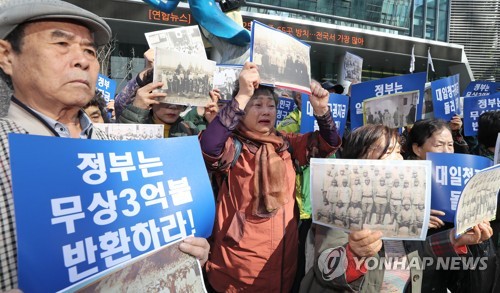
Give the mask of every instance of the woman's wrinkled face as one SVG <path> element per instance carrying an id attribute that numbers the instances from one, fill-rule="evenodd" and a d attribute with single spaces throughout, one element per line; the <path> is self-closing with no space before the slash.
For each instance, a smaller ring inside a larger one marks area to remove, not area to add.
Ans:
<path id="1" fill-rule="evenodd" d="M 262 134 L 266 135 L 270 134 L 274 127 L 276 119 L 276 106 L 275 101 L 270 93 L 266 92 L 260 92 L 250 100 L 246 106 L 245 111 L 245 115 L 242 120 L 242 123 L 250 130 Z"/>
<path id="2" fill-rule="evenodd" d="M 414 143 L 412 147 L 414 152 L 420 159 L 425 160 L 427 152 L 446 153 L 454 153 L 454 149 L 453 145 L 454 145 L 452 134 L 448 128 L 442 128 L 442 129 L 435 131 L 432 136 L 428 138 L 422 146 L 418 146 Z"/>
<path id="3" fill-rule="evenodd" d="M 403 158 L 400 152 L 401 150 L 401 146 L 395 137 L 391 138 L 391 141 L 387 150 L 384 154 L 380 154 L 384 149 L 387 143 L 385 137 L 381 137 L 377 142 L 375 147 L 372 152 L 370 152 L 367 159 L 371 159 L 390 160 L 403 160 Z"/>

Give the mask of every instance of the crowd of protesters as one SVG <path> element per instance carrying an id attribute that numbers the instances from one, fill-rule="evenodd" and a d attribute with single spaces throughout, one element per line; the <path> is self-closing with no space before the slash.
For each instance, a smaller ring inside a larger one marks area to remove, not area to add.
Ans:
<path id="1" fill-rule="evenodd" d="M 0 75 L 12 92 L 8 113 L 0 121 L 0 219 L 0 291 L 16 290 L 18 286 L 16 234 L 10 170 L 8 133 L 19 133 L 85 139 L 114 139 L 93 127 L 93 123 L 111 123 L 109 112 L 114 111 L 113 119 L 118 123 L 160 124 L 164 126 L 164 138 L 197 135 L 208 172 L 217 187 L 215 221 L 211 238 L 187 238 L 180 249 L 199 259 L 205 272 L 205 285 L 210 292 L 383 292 L 391 287 L 384 269 L 370 270 L 356 265 L 355 258 L 379 257 L 388 244 L 381 240 L 381 232 L 364 229 L 345 232 L 311 223 L 309 164 L 311 158 L 371 159 L 376 160 L 425 160 L 427 152 L 478 154 L 493 160 L 497 135 L 500 131 L 500 112 L 487 112 L 479 118 L 477 145 L 468 145 L 462 134 L 462 120 L 458 116 L 448 121 L 433 119 L 419 120 L 400 134 L 386 125 L 367 124 L 340 137 L 328 105 L 329 92 L 344 93 L 343 86 L 311 81 L 309 98 L 319 130 L 300 135 L 301 95 L 293 91 L 292 96 L 297 106 L 276 128 L 276 120 L 278 96 L 273 87 L 261 85 L 258 65 L 246 62 L 235 84 L 232 99 L 223 105 L 219 103 L 220 95 L 217 89 L 206 92 L 212 101 L 205 107 L 193 107 L 157 102 L 168 94 L 153 91 L 162 86 L 162 82 L 153 82 L 151 68 L 146 68 L 129 82 L 115 99 L 115 108 L 108 108 L 95 89 L 99 67 L 96 55 L 96 46 L 107 44 L 112 31 L 102 18 L 67 2 L 51 0 L 8 0 L 0 5 L 0 49 Z M 405 292 L 498 292 L 499 223 L 483 221 L 467 233 L 455 239 L 453 223 L 441 221 L 442 211 L 431 209 L 428 234 L 425 241 L 396 241 L 404 250 L 402 257 L 408 258 L 468 256 L 473 258 L 486 257 L 488 266 L 485 270 L 440 271 L 433 268 L 409 271 L 403 278 Z M 327 278 L 318 263 L 340 247 L 345 251 L 343 273 L 334 278 Z"/>

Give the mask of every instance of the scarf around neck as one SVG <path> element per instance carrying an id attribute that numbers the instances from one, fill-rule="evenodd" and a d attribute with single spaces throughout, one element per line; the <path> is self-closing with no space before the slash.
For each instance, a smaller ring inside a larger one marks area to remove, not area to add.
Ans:
<path id="1" fill-rule="evenodd" d="M 264 135 L 250 130 L 242 124 L 240 124 L 234 134 L 247 146 L 251 153 L 255 153 L 254 195 L 252 193 L 252 214 L 261 217 L 272 217 L 277 211 L 281 207 L 288 202 L 287 192 L 288 188 L 284 187 L 287 183 L 286 172 L 286 164 L 282 156 L 284 151 L 288 149 L 288 141 L 284 140 L 282 136 L 277 135 L 275 129 L 268 135 Z"/>

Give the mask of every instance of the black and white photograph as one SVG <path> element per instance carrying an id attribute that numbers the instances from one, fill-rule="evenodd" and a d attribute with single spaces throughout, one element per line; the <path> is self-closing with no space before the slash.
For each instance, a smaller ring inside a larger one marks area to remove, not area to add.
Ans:
<path id="1" fill-rule="evenodd" d="M 431 161 L 388 161 L 372 160 L 320 159 L 312 158 L 311 163 L 311 201 L 313 222 L 322 225 L 333 228 L 339 228 L 346 231 L 366 229 L 383 231 L 383 239 L 425 240 L 430 214 L 430 195 Z"/>
<path id="2" fill-rule="evenodd" d="M 343 80 L 349 81 L 353 84 L 361 83 L 362 72 L 363 58 L 360 57 L 349 52 L 346 52 L 345 56 L 344 57 L 342 70 L 343 76 Z"/>
<path id="3" fill-rule="evenodd" d="M 239 74 L 244 66 L 240 65 L 226 65 L 220 64 L 222 65 L 216 65 L 216 70 L 214 74 L 214 88 L 220 90 L 221 99 L 227 101 L 231 100 L 233 91 L 235 86 L 235 81 L 238 80 Z"/>
<path id="4" fill-rule="evenodd" d="M 200 264 L 196 258 L 180 251 L 179 246 L 182 240 L 163 247 L 117 266 L 96 275 L 80 283 L 74 285 L 66 290 L 70 292 L 86 293 L 87 292 L 206 292 Z"/>
<path id="5" fill-rule="evenodd" d="M 424 94 L 423 104 L 422 111 L 422 119 L 434 118 L 434 112 L 432 98 L 430 83 L 425 87 Z"/>
<path id="6" fill-rule="evenodd" d="M 307 44 L 284 32 L 275 29 L 253 20 L 252 25 L 250 62 L 251 61 L 257 64 L 262 84 L 264 84 L 291 89 L 305 93 L 310 94 L 311 67 L 310 60 L 310 46 Z"/>
<path id="7" fill-rule="evenodd" d="M 159 139 L 164 138 L 164 124 L 140 124 L 118 123 L 94 123 L 93 126 L 103 131 L 107 134 L 120 140 L 138 140 L 155 139 Z"/>
<path id="8" fill-rule="evenodd" d="M 185 54 L 198 56 L 207 60 L 207 57 L 200 30 L 197 25 L 162 30 L 145 33 L 146 40 L 150 48 L 158 48 L 156 47 L 171 49 Z"/>
<path id="9" fill-rule="evenodd" d="M 419 96 L 419 90 L 415 91 L 405 92 L 371 98 L 363 101 L 363 120 L 364 124 L 382 124 L 392 128 L 398 128 L 413 124 L 416 120 L 416 112 Z"/>
<path id="10" fill-rule="evenodd" d="M 209 93 L 213 88 L 214 73 L 216 68 L 216 62 L 195 56 L 191 56 L 168 49 L 162 48 L 156 48 L 155 53 L 153 82 L 162 82 L 163 86 L 158 90 L 168 94 L 167 96 L 159 101 L 165 103 L 205 107 L 211 100 Z"/>
<path id="11" fill-rule="evenodd" d="M 497 209 L 497 200 L 500 189 L 500 165 L 496 165 L 489 168 L 482 170 L 471 177 L 465 186 L 461 194 L 458 204 L 456 214 L 456 221 L 455 225 L 456 229 L 456 236 L 462 235 L 468 231 L 474 226 L 484 221 L 490 221 L 495 220 Z"/>

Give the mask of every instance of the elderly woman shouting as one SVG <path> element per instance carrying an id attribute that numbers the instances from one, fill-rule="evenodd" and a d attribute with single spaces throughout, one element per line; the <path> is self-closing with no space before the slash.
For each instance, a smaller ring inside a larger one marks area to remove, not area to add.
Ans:
<path id="1" fill-rule="evenodd" d="M 328 106 L 329 93 L 313 80 L 311 84 L 310 102 L 319 126 L 319 132 L 303 134 L 290 134 L 279 132 L 275 129 L 277 96 L 272 88 L 261 85 L 257 65 L 247 61 L 240 74 L 231 102 L 219 112 L 217 116 L 200 136 L 200 143 L 207 166 L 221 178 L 217 197 L 216 218 L 211 241 L 211 253 L 206 268 L 208 280 L 215 291 L 222 292 L 248 291 L 255 292 L 289 292 L 294 280 L 297 258 L 297 227 L 298 217 L 294 199 L 295 176 L 294 164 L 303 165 L 308 164 L 310 157 L 327 157 L 336 151 L 341 142 Z"/>

